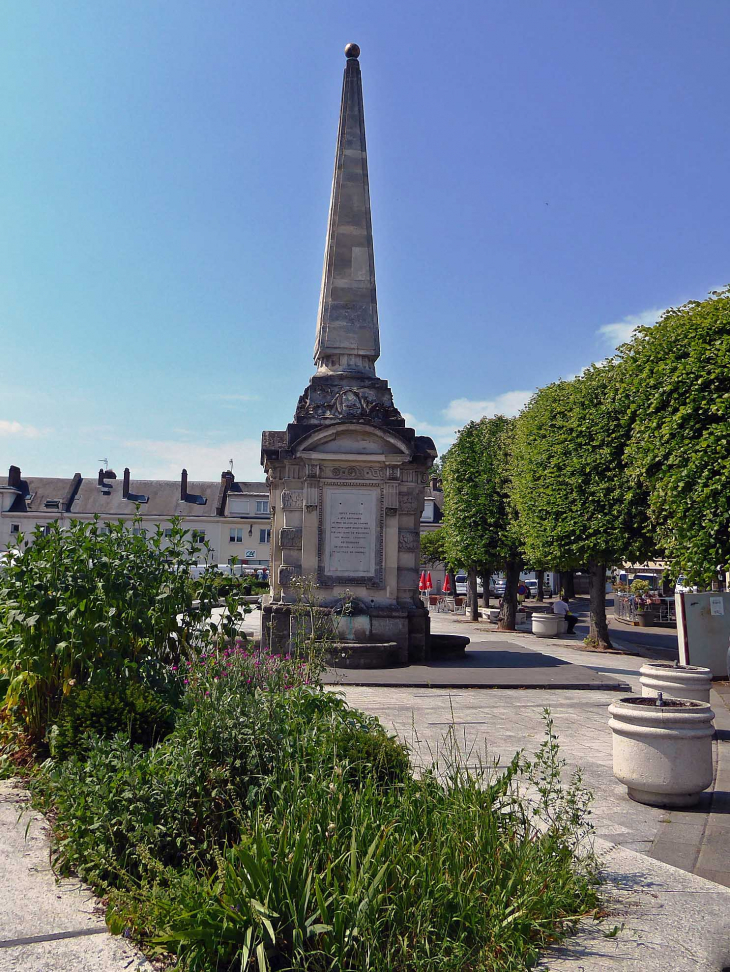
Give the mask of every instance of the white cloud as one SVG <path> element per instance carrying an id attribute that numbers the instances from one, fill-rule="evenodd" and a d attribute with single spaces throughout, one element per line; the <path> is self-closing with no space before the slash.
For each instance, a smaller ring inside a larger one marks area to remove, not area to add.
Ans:
<path id="1" fill-rule="evenodd" d="M 35 439 L 43 436 L 47 433 L 31 425 L 23 424 L 17 421 L 0 419 L 0 436 L 15 436 L 21 438 Z"/>
<path id="2" fill-rule="evenodd" d="M 499 414 L 507 416 L 516 416 L 526 404 L 532 395 L 531 391 L 516 390 L 504 393 L 495 397 L 495 399 L 479 401 L 463 398 L 452 400 L 443 412 L 445 417 L 459 423 L 464 424 L 472 420 L 477 421 L 483 417 L 492 417 Z"/>
<path id="3" fill-rule="evenodd" d="M 209 442 L 140 439 L 123 442 L 125 447 L 137 451 L 138 455 L 130 457 L 129 464 L 133 478 L 166 479 L 178 479 L 182 468 L 186 468 L 191 480 L 209 481 L 218 479 L 223 471 L 229 468 L 229 460 L 234 459 L 233 471 L 237 480 L 261 481 L 264 477 L 260 461 L 260 441 L 253 439 L 232 440 L 215 443 Z"/>
<path id="4" fill-rule="evenodd" d="M 407 424 L 415 429 L 417 433 L 432 436 L 439 452 L 443 453 L 454 441 L 458 430 L 470 421 L 499 414 L 510 416 L 517 415 L 530 399 L 532 392 L 516 390 L 497 395 L 494 399 L 478 401 L 464 398 L 452 400 L 441 413 L 445 420 L 444 424 L 435 424 L 421 421 L 411 414 L 404 413 L 403 416 Z"/>
<path id="5" fill-rule="evenodd" d="M 634 315 L 628 315 L 623 320 L 601 326 L 598 331 L 604 345 L 613 349 L 630 340 L 636 328 L 642 326 L 653 326 L 665 310 L 661 308 L 652 308 Z"/>

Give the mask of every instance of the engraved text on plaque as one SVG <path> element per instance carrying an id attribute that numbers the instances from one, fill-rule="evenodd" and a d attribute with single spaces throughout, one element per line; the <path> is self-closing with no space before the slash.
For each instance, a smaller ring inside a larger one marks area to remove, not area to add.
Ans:
<path id="1" fill-rule="evenodd" d="M 327 574 L 354 577 L 371 577 L 375 571 L 375 546 L 376 532 L 379 528 L 377 509 L 378 492 L 374 489 L 326 488 L 325 551 L 325 569 Z"/>

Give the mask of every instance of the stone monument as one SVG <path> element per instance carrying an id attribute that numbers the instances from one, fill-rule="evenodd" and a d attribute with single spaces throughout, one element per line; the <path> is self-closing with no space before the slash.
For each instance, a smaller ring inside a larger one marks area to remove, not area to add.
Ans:
<path id="1" fill-rule="evenodd" d="M 355 666 L 402 664 L 427 659 L 429 647 L 428 614 L 419 597 L 420 527 L 427 473 L 437 454 L 432 439 L 415 435 L 396 408 L 387 382 L 376 376 L 375 366 L 380 350 L 359 48 L 353 43 L 345 47 L 346 60 L 314 356 L 316 371 L 297 404 L 294 420 L 285 431 L 266 431 L 262 437 L 262 460 L 270 490 L 271 525 L 271 591 L 262 610 L 262 643 L 283 651 L 290 639 L 297 578 L 312 577 L 320 605 L 336 609 L 346 600 L 349 612 L 339 620 L 338 637 L 344 646 L 344 664 Z"/>

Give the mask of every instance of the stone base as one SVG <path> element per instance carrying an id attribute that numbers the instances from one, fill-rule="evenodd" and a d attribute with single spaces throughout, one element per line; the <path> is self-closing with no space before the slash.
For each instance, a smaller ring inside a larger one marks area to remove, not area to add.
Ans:
<path id="1" fill-rule="evenodd" d="M 701 793 L 686 794 L 660 793 L 652 791 L 643 790 L 631 787 L 627 787 L 627 794 L 631 800 L 650 806 L 661 808 L 668 808 L 677 807 L 684 808 L 696 806 L 700 799 Z"/>
<path id="2" fill-rule="evenodd" d="M 430 655 L 431 659 L 451 658 L 464 656 L 466 648 L 470 641 L 469 637 L 460 635 L 438 634 L 432 634 L 430 637 Z"/>
<path id="3" fill-rule="evenodd" d="M 378 650 L 373 657 L 383 656 L 383 646 L 395 645 L 398 656 L 397 661 L 389 661 L 386 665 L 423 663 L 429 659 L 430 621 L 427 611 L 421 603 L 377 603 L 370 606 L 355 598 L 348 613 L 338 613 L 341 599 L 333 599 L 332 603 L 325 602 L 317 607 L 304 609 L 300 605 L 270 601 L 262 605 L 262 623 L 261 646 L 275 653 L 290 652 L 297 623 L 304 626 L 307 638 L 310 634 L 312 622 L 322 625 L 322 640 L 327 641 L 334 635 L 337 645 L 350 645 L 362 650 L 369 644 Z M 380 667 L 375 664 L 369 666 L 356 665 L 352 667 Z"/>
<path id="4" fill-rule="evenodd" d="M 357 669 L 377 669 L 397 667 L 407 664 L 407 659 L 403 658 L 403 651 L 396 642 L 358 644 L 350 642 L 341 642 L 333 645 L 332 649 L 325 654 L 327 664 L 334 668 Z"/>

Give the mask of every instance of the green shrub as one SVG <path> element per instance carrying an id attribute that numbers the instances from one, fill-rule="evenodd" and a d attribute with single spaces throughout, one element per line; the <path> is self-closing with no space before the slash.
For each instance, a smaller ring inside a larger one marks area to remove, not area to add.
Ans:
<path id="1" fill-rule="evenodd" d="M 451 747 L 445 763 L 416 778 L 408 768 L 407 752 L 370 717 L 349 708 L 341 698 L 303 685 L 286 692 L 240 692 L 234 683 L 212 679 L 209 690 L 197 685 L 167 739 L 147 751 L 131 746 L 127 736 L 91 741 L 87 756 L 45 765 L 33 784 L 37 802 L 54 808 L 58 864 L 79 873 L 110 898 L 108 919 L 113 930 L 128 928 L 152 950 L 176 953 L 185 970 L 263 969 L 358 970 L 457 970 L 517 972 L 534 963 L 540 946 L 567 933 L 575 919 L 596 906 L 594 858 L 582 851 L 588 798 L 579 781 L 562 784 L 560 758 L 550 722 L 546 741 L 531 765 L 518 755 L 501 776 L 488 767 L 468 768 Z M 514 783 L 522 776 L 535 801 L 520 796 Z"/>
<path id="2" fill-rule="evenodd" d="M 206 644 L 233 637 L 246 608 L 234 599 L 228 601 L 223 633 L 210 624 L 210 611 L 219 598 L 207 579 L 195 589 L 188 570 L 197 561 L 200 547 L 175 519 L 167 537 L 161 527 L 149 537 L 142 528 L 136 534 L 127 522 L 101 524 L 97 518 L 91 523 L 72 520 L 64 530 L 53 521 L 46 535 L 38 528 L 30 546 L 19 537 L 19 553 L 0 571 L 0 681 L 8 686 L 0 699 L 0 708 L 22 726 L 35 743 L 43 743 L 47 725 L 53 722 L 70 687 L 94 679 L 136 676 L 143 672 L 147 680 L 186 653 L 200 651 Z"/>
<path id="3" fill-rule="evenodd" d="M 63 700 L 58 721 L 51 731 L 50 738 L 52 756 L 62 759 L 87 749 L 89 735 L 109 738 L 120 732 L 127 733 L 131 743 L 148 747 L 170 733 L 174 724 L 174 714 L 170 705 L 149 687 L 137 682 L 123 680 L 116 684 L 94 684 L 72 689 L 71 693 Z"/>
<path id="4" fill-rule="evenodd" d="M 345 767 L 344 771 L 346 780 L 360 784 L 372 779 L 381 785 L 392 785 L 403 782 L 410 770 L 410 763 L 407 750 L 397 739 L 388 735 L 375 720 L 375 724 L 347 725 L 337 731 L 335 735 L 335 745 L 338 758 Z"/>
<path id="5" fill-rule="evenodd" d="M 650 592 L 650 585 L 648 581 L 640 579 L 636 579 L 632 581 L 629 589 L 632 594 L 639 595 L 644 595 Z"/>

